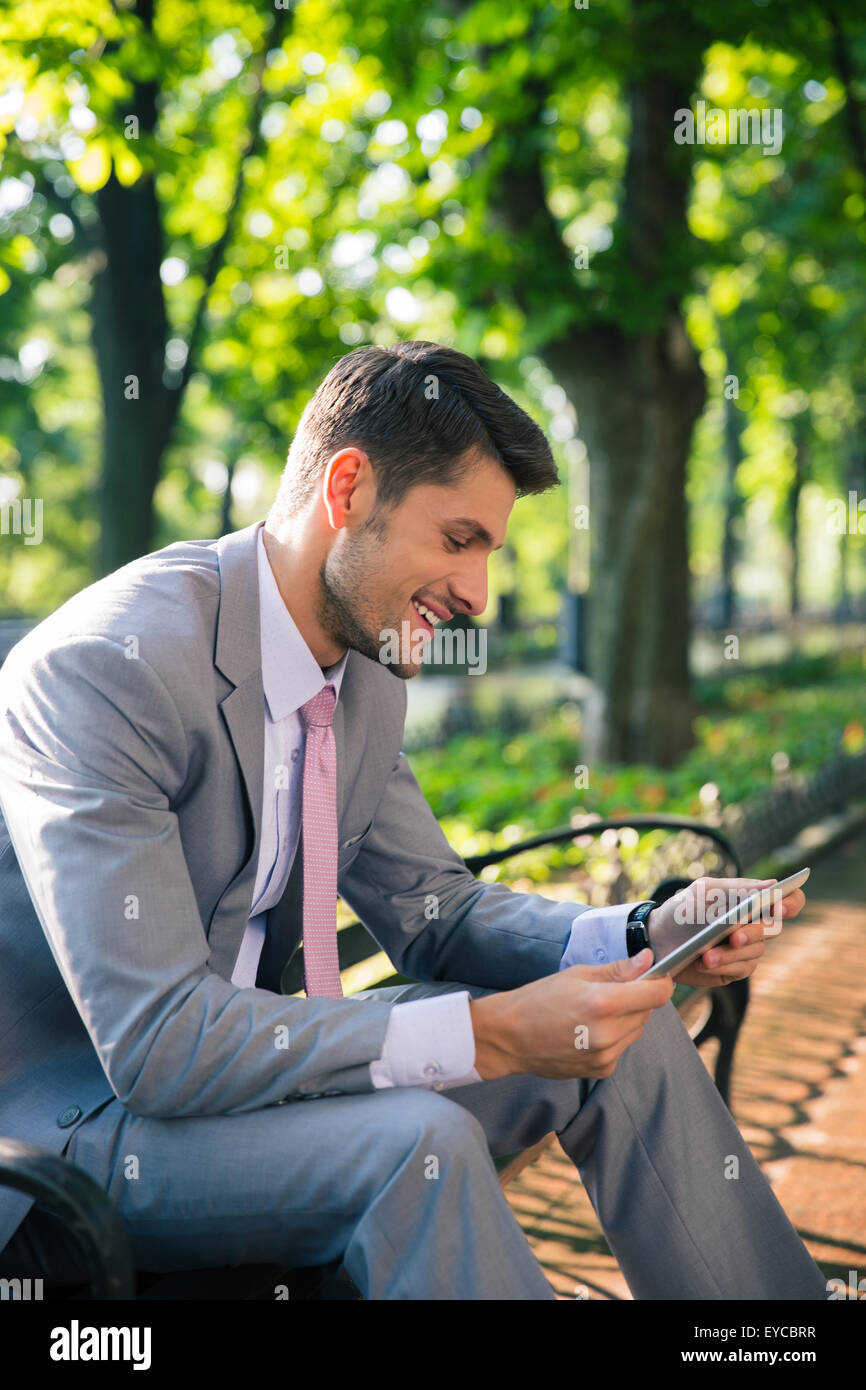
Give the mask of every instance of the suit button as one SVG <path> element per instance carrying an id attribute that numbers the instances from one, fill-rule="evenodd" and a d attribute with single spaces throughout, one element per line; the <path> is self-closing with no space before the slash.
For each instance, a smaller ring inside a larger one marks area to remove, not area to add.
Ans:
<path id="1" fill-rule="evenodd" d="M 422 1069 L 424 1076 L 429 1079 L 433 1077 L 441 1074 L 441 1067 L 437 1064 L 433 1062 L 429 1062 Z"/>
<path id="2" fill-rule="evenodd" d="M 69 1127 L 82 1117 L 82 1111 L 79 1106 L 74 1105 L 68 1107 L 61 1111 L 57 1118 L 57 1125 L 62 1128 Z"/>

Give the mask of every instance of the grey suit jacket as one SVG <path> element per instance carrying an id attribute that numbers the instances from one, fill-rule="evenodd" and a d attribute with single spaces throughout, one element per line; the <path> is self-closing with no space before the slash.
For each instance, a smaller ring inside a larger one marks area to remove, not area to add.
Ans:
<path id="1" fill-rule="evenodd" d="M 261 988 L 239 989 L 229 982 L 251 909 L 258 857 L 263 790 L 264 720 L 255 524 L 217 540 L 178 542 L 125 566 L 70 599 L 11 649 L 0 678 L 0 1133 L 61 1151 L 76 1126 L 115 1096 L 135 1114 L 161 1117 L 231 1114 L 324 1093 L 373 1091 L 368 1063 L 379 1057 L 392 1004 L 370 1000 L 296 999 Z M 383 666 L 351 651 L 334 719 L 338 761 L 339 891 L 401 972 L 419 981 L 444 980 L 508 989 L 557 970 L 577 907 L 478 883 L 446 841 L 401 752 L 406 686 Z M 301 937 L 299 896 L 290 883 L 268 924 L 294 949 Z M 0 1188 L 0 1249 L 32 1205 L 28 1197 Z M 438 899 L 438 916 L 424 912 L 430 893 Z"/>

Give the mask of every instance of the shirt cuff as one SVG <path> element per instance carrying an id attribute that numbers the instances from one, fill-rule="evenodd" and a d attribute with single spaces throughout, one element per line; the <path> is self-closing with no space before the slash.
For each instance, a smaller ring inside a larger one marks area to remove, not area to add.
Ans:
<path id="1" fill-rule="evenodd" d="M 381 1058 L 370 1063 L 371 1080 L 375 1089 L 398 1086 L 412 1086 L 439 1091 L 483 1080 L 473 1066 L 476 1048 L 469 1007 L 470 997 L 468 991 L 456 991 L 392 1006 L 384 1039 Z"/>
<path id="2" fill-rule="evenodd" d="M 560 963 L 560 970 L 579 964 L 591 965 L 608 963 L 628 957 L 626 937 L 626 924 L 630 912 L 642 899 L 635 902 L 602 908 L 588 909 L 574 919 L 568 941 Z"/>

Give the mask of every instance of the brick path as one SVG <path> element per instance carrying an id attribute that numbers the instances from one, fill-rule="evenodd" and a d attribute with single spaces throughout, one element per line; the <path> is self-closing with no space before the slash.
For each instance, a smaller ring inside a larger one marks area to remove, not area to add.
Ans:
<path id="1" fill-rule="evenodd" d="M 866 1278 L 866 905 L 866 837 L 862 834 L 842 845 L 812 870 L 807 910 L 771 942 L 753 979 L 751 1002 L 736 1052 L 732 1096 L 733 1115 L 794 1225 L 828 1278 L 840 1277 L 849 1284 L 849 1270 Z M 561 1298 L 575 1298 L 578 1285 L 590 1299 L 630 1299 L 631 1295 L 604 1238 L 576 1171 L 556 1142 L 510 1184 L 506 1193 L 540 1263 Z M 700 1051 L 711 1070 L 718 1043 L 710 1041 Z"/>

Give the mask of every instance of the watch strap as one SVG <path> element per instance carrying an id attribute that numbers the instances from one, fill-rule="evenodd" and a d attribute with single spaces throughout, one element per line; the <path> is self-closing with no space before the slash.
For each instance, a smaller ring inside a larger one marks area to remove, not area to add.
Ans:
<path id="1" fill-rule="evenodd" d="M 626 925 L 626 941 L 628 957 L 632 957 L 638 954 L 643 950 L 648 948 L 652 949 L 645 923 L 650 914 L 658 904 L 653 900 L 647 900 L 638 904 L 630 911 Z"/>

